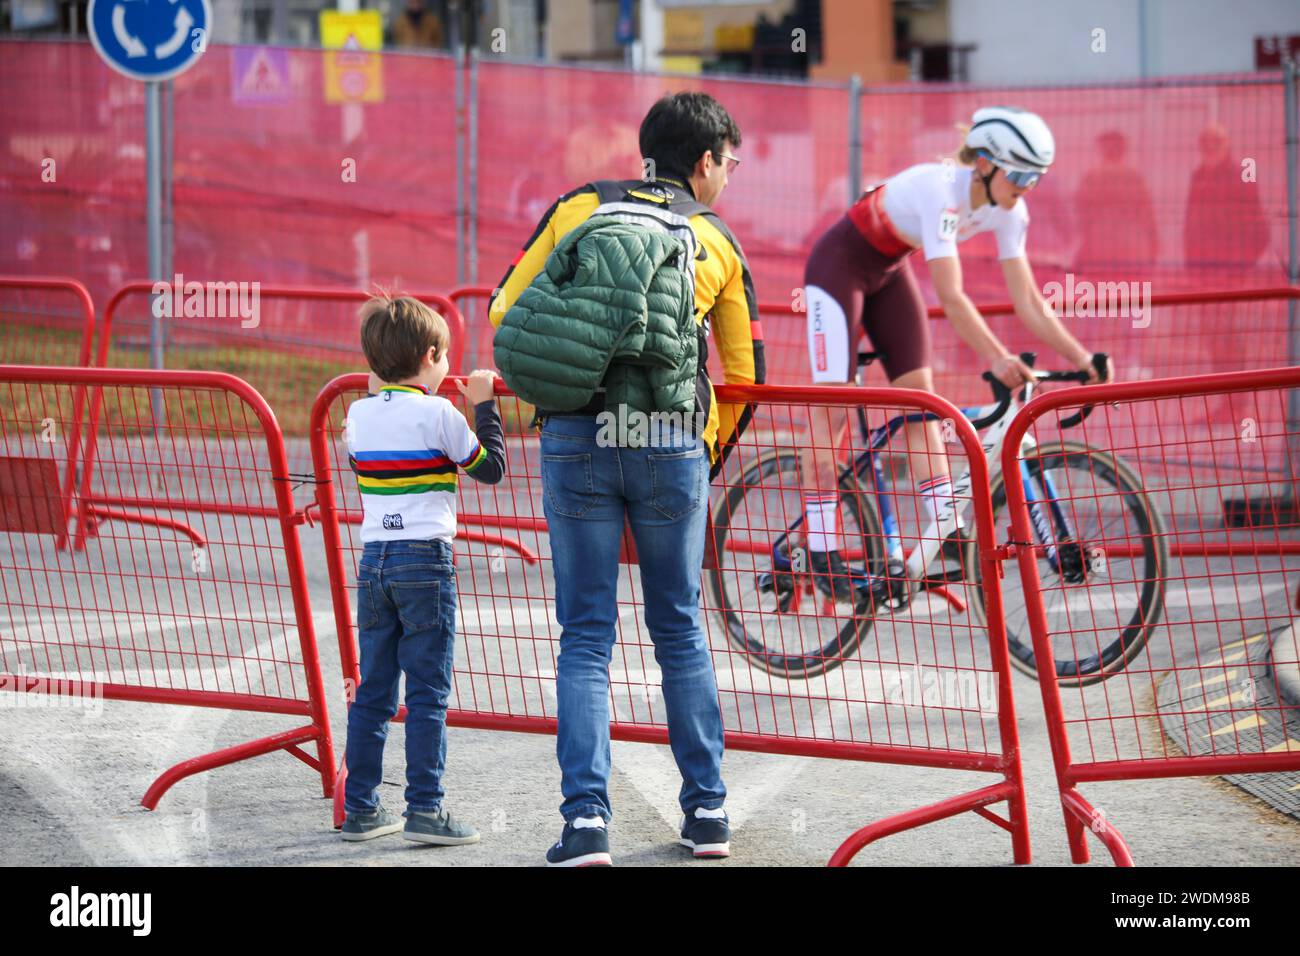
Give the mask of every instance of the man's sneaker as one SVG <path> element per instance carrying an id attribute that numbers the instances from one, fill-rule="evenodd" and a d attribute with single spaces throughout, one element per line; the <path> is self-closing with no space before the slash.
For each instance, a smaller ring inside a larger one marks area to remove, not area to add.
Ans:
<path id="1" fill-rule="evenodd" d="M 683 816 L 680 844 L 692 849 L 695 858 L 724 858 L 729 856 L 730 831 L 727 815 L 723 809 L 710 810 L 703 808 L 696 808 L 692 817 Z"/>
<path id="2" fill-rule="evenodd" d="M 352 842 L 365 841 L 392 833 L 402 829 L 403 823 L 402 818 L 388 811 L 381 805 L 369 814 L 348 813 L 342 828 L 342 840 Z"/>
<path id="3" fill-rule="evenodd" d="M 865 598 L 869 588 L 869 580 L 865 574 L 851 570 L 837 551 L 820 552 L 816 551 L 808 551 L 809 568 L 812 572 L 815 585 L 821 593 L 840 603 L 856 604 Z"/>
<path id="4" fill-rule="evenodd" d="M 560 840 L 546 853 L 547 866 L 564 867 L 607 866 L 613 865 L 609 850 L 607 830 L 604 819 L 598 817 L 577 818 L 572 822 L 566 823 Z"/>
<path id="5" fill-rule="evenodd" d="M 471 844 L 479 842 L 481 836 L 477 830 L 454 819 L 448 811 L 442 809 L 436 813 L 408 811 L 406 823 L 403 834 L 404 839 L 415 842 L 446 846 Z"/>

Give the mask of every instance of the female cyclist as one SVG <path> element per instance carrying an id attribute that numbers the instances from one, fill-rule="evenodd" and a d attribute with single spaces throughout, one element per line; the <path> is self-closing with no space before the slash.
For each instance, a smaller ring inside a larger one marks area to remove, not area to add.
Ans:
<path id="1" fill-rule="evenodd" d="M 1014 388 L 1028 380 L 1032 371 L 1000 342 L 963 291 L 957 244 L 981 232 L 994 232 L 1006 284 L 1018 318 L 1033 334 L 1077 368 L 1089 370 L 1096 381 L 1091 353 L 1070 334 L 1041 296 L 1025 253 L 1029 216 L 1022 197 L 1049 168 L 1054 158 L 1054 139 L 1040 116 L 1008 106 L 977 109 L 955 162 L 916 164 L 871 189 L 815 244 L 805 270 L 808 343 L 814 383 L 845 385 L 856 378 L 858 339 L 866 334 L 892 385 L 934 392 L 927 311 L 907 257 L 922 249 L 940 304 L 956 331 L 1006 386 Z M 860 571 L 851 572 L 840 555 L 834 448 L 848 423 L 846 409 L 832 409 L 812 415 L 809 446 L 802 451 L 803 496 L 809 567 L 819 590 L 836 600 L 856 603 L 867 580 Z M 951 479 L 937 421 L 909 424 L 904 434 L 913 479 L 933 521 L 951 492 Z M 890 555 L 891 576 L 901 574 L 901 555 Z M 940 529 L 941 536 L 956 532 L 952 526 Z"/>

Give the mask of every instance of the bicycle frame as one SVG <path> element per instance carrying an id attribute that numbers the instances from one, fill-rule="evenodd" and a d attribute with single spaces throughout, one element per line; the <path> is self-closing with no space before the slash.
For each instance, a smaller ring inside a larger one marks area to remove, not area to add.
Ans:
<path id="1" fill-rule="evenodd" d="M 915 413 L 896 416 L 873 431 L 867 431 L 865 412 L 858 408 L 858 423 L 867 447 L 841 474 L 840 479 L 870 475 L 887 544 L 887 556 L 904 562 L 907 578 L 917 590 L 927 584 L 925 571 L 939 556 L 945 538 L 957 528 L 957 521 L 966 516 L 967 507 L 958 505 L 970 489 L 971 477 L 969 468 L 953 482 L 951 497 L 943 502 L 937 520 L 931 520 L 920 533 L 918 547 L 904 557 L 903 542 L 879 453 L 894 433 L 907 424 L 938 419 L 932 413 Z M 1057 551 L 1052 541 L 1071 539 L 1072 533 L 1065 515 L 1057 502 L 1057 496 L 1049 475 L 1042 473 L 1041 482 L 1032 476 L 1026 462 L 1021 461 L 1021 476 L 1035 532 L 1053 569 L 1057 571 Z M 981 444 L 992 474 L 998 473 L 1002 446 L 1016 412 L 1033 396 L 1033 382 L 1024 386 L 1023 397 L 1014 396 L 1003 414 L 985 428 Z M 994 414 L 997 404 L 960 409 L 967 419 L 978 420 Z M 1037 443 L 1026 433 L 1021 442 L 1022 451 L 1032 449 Z"/>

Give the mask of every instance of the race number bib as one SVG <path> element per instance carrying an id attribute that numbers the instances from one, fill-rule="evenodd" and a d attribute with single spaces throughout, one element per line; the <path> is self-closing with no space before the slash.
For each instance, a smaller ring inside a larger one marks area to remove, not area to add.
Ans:
<path id="1" fill-rule="evenodd" d="M 946 207 L 940 214 L 938 228 L 938 236 L 941 241 L 950 241 L 956 238 L 958 232 L 959 216 L 958 210 L 952 207 Z"/>

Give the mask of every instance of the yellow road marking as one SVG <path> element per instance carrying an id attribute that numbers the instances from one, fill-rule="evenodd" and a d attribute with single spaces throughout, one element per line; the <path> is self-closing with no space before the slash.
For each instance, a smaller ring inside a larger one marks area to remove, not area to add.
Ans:
<path id="1" fill-rule="evenodd" d="M 1210 678 L 1206 678 L 1193 684 L 1186 685 L 1185 691 L 1203 687 L 1224 681 L 1236 676 L 1237 670 L 1234 668 L 1215 677 Z"/>
<path id="2" fill-rule="evenodd" d="M 1251 715 L 1211 733 L 1202 736 L 1212 737 L 1242 730 L 1246 730 L 1266 726 L 1268 722 L 1262 721 L 1258 715 Z"/>
<path id="3" fill-rule="evenodd" d="M 1258 635 L 1242 639 L 1220 647 L 1220 651 L 1226 651 L 1233 648 L 1250 644 L 1264 639 L 1269 636 L 1266 632 Z"/>

